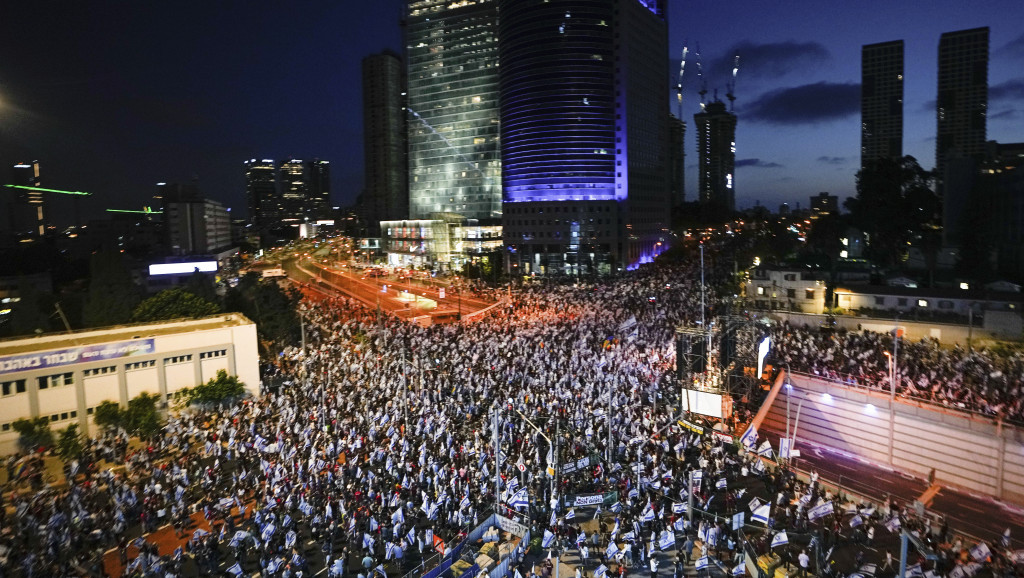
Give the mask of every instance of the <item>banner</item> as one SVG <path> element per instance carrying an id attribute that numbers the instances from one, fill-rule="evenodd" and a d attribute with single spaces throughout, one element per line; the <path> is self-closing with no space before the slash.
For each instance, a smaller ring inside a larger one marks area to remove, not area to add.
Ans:
<path id="1" fill-rule="evenodd" d="M 680 420 L 676 423 L 681 426 L 699 435 L 703 435 L 704 431 L 703 427 L 686 420 Z"/>
<path id="2" fill-rule="evenodd" d="M 604 501 L 604 494 L 596 494 L 592 495 L 576 495 L 573 502 L 573 506 L 586 506 L 602 504 Z"/>
<path id="3" fill-rule="evenodd" d="M 45 369 L 87 362 L 107 360 L 125 357 L 150 354 L 155 352 L 155 339 L 138 339 L 127 341 L 90 345 L 42 352 L 7 356 L 0 357 L 0 375 L 27 370 Z"/>

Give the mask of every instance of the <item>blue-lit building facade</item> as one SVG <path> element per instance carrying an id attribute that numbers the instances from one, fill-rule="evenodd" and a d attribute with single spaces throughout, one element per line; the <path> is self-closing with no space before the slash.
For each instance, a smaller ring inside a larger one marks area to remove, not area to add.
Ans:
<path id="1" fill-rule="evenodd" d="M 666 2 L 662 0 L 499 0 L 499 21 L 503 227 L 508 272 L 526 274 L 580 274 L 605 273 L 645 263 L 667 247 L 671 201 L 668 177 L 668 99 Z"/>
<path id="2" fill-rule="evenodd" d="M 498 0 L 410 0 L 406 6 L 405 25 L 408 94 L 407 102 L 409 187 L 408 211 L 410 219 L 428 219 L 439 213 L 455 213 L 470 219 L 499 220 L 501 215 L 501 163 L 499 151 L 498 52 L 497 32 Z"/>

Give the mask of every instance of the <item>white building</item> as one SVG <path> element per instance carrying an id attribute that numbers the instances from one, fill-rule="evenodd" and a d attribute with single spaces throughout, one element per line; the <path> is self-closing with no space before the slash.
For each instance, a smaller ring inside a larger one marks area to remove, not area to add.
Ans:
<path id="1" fill-rule="evenodd" d="M 784 268 L 772 269 L 761 267 L 751 271 L 745 285 L 746 299 L 752 303 L 755 308 L 810 313 L 822 313 L 825 306 L 825 298 L 826 282 L 818 278 L 815 272 L 802 268 Z"/>
<path id="2" fill-rule="evenodd" d="M 90 416 L 101 402 L 111 399 L 126 407 L 129 400 L 144 392 L 157 395 L 164 401 L 184 387 L 191 387 L 212 379 L 221 368 L 238 377 L 254 395 L 259 389 L 259 364 L 256 325 L 242 315 L 233 312 L 199 319 L 117 326 L 101 329 L 0 340 L 0 455 L 17 451 L 17 434 L 10 425 L 19 418 L 49 416 L 52 431 L 77 422 L 81 431 L 87 435 L 96 432 Z"/>

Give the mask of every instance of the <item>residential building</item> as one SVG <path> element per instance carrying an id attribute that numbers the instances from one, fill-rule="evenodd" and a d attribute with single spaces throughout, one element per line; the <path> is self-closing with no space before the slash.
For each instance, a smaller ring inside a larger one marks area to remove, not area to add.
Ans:
<path id="1" fill-rule="evenodd" d="M 314 159 L 305 162 L 305 169 L 307 184 L 306 217 L 310 222 L 319 222 L 333 219 L 330 195 L 330 162 L 326 160 Z"/>
<path id="2" fill-rule="evenodd" d="M 183 255 L 212 254 L 231 246 L 231 224 L 229 211 L 219 202 L 203 197 L 195 184 L 164 183 L 159 186 L 163 204 L 163 216 L 167 253 L 176 256 Z"/>
<path id="3" fill-rule="evenodd" d="M 36 191 L 31 189 L 41 187 L 39 161 L 34 161 L 30 163 L 19 163 L 12 166 L 11 171 L 11 181 L 7 183 L 16 187 L 5 187 L 4 194 L 6 198 L 5 227 L 10 233 L 18 237 L 25 238 L 42 237 L 46 232 L 47 219 L 46 210 L 46 201 L 42 190 Z"/>
<path id="4" fill-rule="evenodd" d="M 989 46 L 989 27 L 943 33 L 940 39 L 938 54 L 938 81 L 936 111 L 937 119 L 935 168 L 939 178 L 944 180 L 947 158 L 951 155 L 976 159 L 985 152 L 986 134 Z"/>
<path id="5" fill-rule="evenodd" d="M 839 214 L 839 204 L 837 195 L 831 195 L 826 192 L 822 192 L 817 195 L 810 198 L 811 204 L 811 219 L 827 216 Z"/>
<path id="6" fill-rule="evenodd" d="M 308 202 L 308 193 L 309 189 L 305 167 L 305 163 L 299 159 L 291 159 L 281 162 L 278 170 L 279 194 L 281 210 L 281 225 L 296 226 L 306 221 Z"/>
<path id="7" fill-rule="evenodd" d="M 249 213 L 249 222 L 259 231 L 280 224 L 283 210 L 277 190 L 276 166 L 274 159 L 251 159 L 244 162 L 246 181 L 246 194 Z"/>
<path id="8" fill-rule="evenodd" d="M 698 158 L 698 190 L 700 204 L 714 212 L 729 214 L 735 211 L 735 163 L 736 149 L 735 134 L 737 122 L 737 116 L 726 109 L 726 105 L 718 99 L 703 106 L 703 111 L 694 115 L 695 124 L 697 132 Z"/>
<path id="9" fill-rule="evenodd" d="M 865 168 L 869 162 L 881 159 L 897 159 L 903 157 L 903 123 L 904 45 L 902 40 L 886 42 L 862 46 L 861 119 L 861 170 Z"/>

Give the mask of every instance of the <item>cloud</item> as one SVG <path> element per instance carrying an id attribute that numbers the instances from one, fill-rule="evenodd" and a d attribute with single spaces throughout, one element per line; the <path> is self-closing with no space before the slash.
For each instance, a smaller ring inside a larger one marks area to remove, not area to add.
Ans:
<path id="1" fill-rule="evenodd" d="M 830 60 L 831 56 L 828 50 L 821 44 L 814 42 L 799 42 L 793 41 L 759 44 L 746 41 L 731 46 L 726 54 L 712 60 L 709 65 L 712 72 L 718 74 L 730 73 L 734 65 L 734 57 L 738 54 L 740 58 L 740 72 L 744 77 L 749 76 L 755 78 L 775 78 L 798 70 L 805 74 L 809 68 Z"/>
<path id="2" fill-rule="evenodd" d="M 1022 34 L 1007 44 L 995 51 L 996 54 L 1002 56 L 1007 56 L 1011 58 L 1019 58 L 1024 57 L 1024 34 Z"/>
<path id="3" fill-rule="evenodd" d="M 1018 111 L 1014 109 L 1007 109 L 994 114 L 989 115 L 988 118 L 990 120 L 1012 120 L 1017 118 L 1020 116 Z"/>
<path id="4" fill-rule="evenodd" d="M 1024 78 L 1015 78 L 989 87 L 988 96 L 990 101 L 1013 101 L 1024 100 Z"/>
<path id="5" fill-rule="evenodd" d="M 839 83 L 819 82 L 817 83 L 775 90 L 765 93 L 743 109 L 741 118 L 772 124 L 815 124 L 839 119 L 858 114 L 860 110 L 860 85 L 856 83 Z"/>
<path id="6" fill-rule="evenodd" d="M 836 165 L 843 164 L 847 161 L 845 157 L 821 156 L 816 159 L 817 161 L 825 164 Z"/>
<path id="7" fill-rule="evenodd" d="M 735 161 L 735 166 L 740 167 L 774 168 L 782 168 L 783 165 L 773 162 L 765 162 L 758 158 L 748 158 L 746 159 L 739 159 Z"/>

